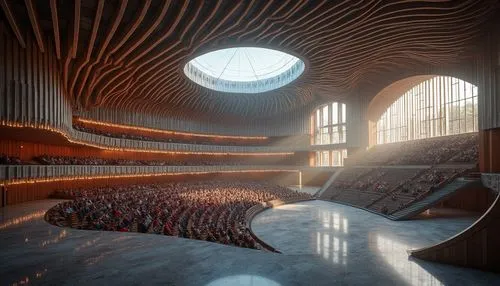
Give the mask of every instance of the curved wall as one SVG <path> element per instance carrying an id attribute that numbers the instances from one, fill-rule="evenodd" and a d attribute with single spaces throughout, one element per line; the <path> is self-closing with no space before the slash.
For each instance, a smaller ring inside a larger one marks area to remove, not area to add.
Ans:
<path id="1" fill-rule="evenodd" d="M 437 75 L 420 75 L 406 78 L 395 82 L 386 87 L 376 94 L 370 102 L 368 106 L 367 115 L 367 119 L 373 122 L 377 122 L 381 115 L 402 95 L 416 85 L 427 80 L 428 80 Z"/>
<path id="2" fill-rule="evenodd" d="M 479 90 L 479 129 L 485 130 L 500 127 L 500 102 L 499 98 L 500 86 L 500 40 L 498 34 L 500 27 L 500 20 L 494 19 L 485 29 L 485 35 L 478 39 L 474 57 L 465 59 L 462 63 L 454 67 L 447 68 L 443 67 L 429 67 L 427 73 L 419 73 L 412 76 L 408 76 L 392 83 L 379 91 L 371 100 L 366 112 L 368 120 L 376 122 L 382 113 L 407 90 L 416 85 L 435 76 L 451 76 L 473 84 L 477 86 Z"/>
<path id="3" fill-rule="evenodd" d="M 297 150 L 307 150 L 307 146 L 278 146 L 259 147 L 204 145 L 156 142 L 114 138 L 77 131 L 72 129 L 72 118 L 74 114 L 70 100 L 66 97 L 60 70 L 61 64 L 54 54 L 51 41 L 47 40 L 47 46 L 44 54 L 40 52 L 34 40 L 28 37 L 25 49 L 20 46 L 15 38 L 6 30 L 4 25 L 0 24 L 0 126 L 21 127 L 29 127 L 48 130 L 57 132 L 64 136 L 71 142 L 109 150 L 143 150 L 159 152 L 214 152 L 223 153 L 227 152 L 236 153 L 259 152 L 289 152 Z M 308 117 L 307 112 L 303 111 L 296 114 L 289 114 L 277 119 L 251 122 L 246 126 L 235 126 L 230 124 L 226 126 L 216 125 L 181 119 L 158 117 L 123 111 L 99 109 L 78 113 L 101 121 L 163 129 L 216 134 L 266 136 L 301 134 L 308 132 L 308 121 L 303 119 Z"/>
<path id="4" fill-rule="evenodd" d="M 498 227 L 500 220 L 500 196 L 497 194 L 495 201 L 481 218 L 477 220 L 474 224 L 462 232 L 447 240 L 430 247 L 409 251 L 410 255 L 417 258 L 438 262 L 452 264 L 464 267 L 470 267 L 477 268 L 489 271 L 500 272 L 500 244 L 498 244 L 500 237 L 500 231 Z M 482 179 L 485 186 L 498 191 L 500 174 L 483 174 Z"/>
<path id="5" fill-rule="evenodd" d="M 271 118 L 265 118 L 246 122 L 244 125 L 227 122 L 223 124 L 209 123 L 202 121 L 189 120 L 185 118 L 165 117 L 122 110 L 113 110 L 102 108 L 96 108 L 86 111 L 79 111 L 74 114 L 86 119 L 91 119 L 97 121 L 110 123 L 144 127 L 163 130 L 181 131 L 206 134 L 230 135 L 251 136 L 288 136 L 309 134 L 309 115 L 314 106 L 307 106 L 293 113 L 283 114 L 279 116 Z"/>
<path id="6" fill-rule="evenodd" d="M 34 39 L 27 36 L 25 49 L 21 47 L 16 39 L 0 21 L 0 132 L 2 141 L 9 139 L 7 134 L 22 133 L 26 141 L 38 142 L 49 135 L 58 135 L 61 146 L 78 144 L 110 151 L 138 151 L 162 153 L 248 153 L 283 152 L 287 147 L 224 146 L 153 142 L 108 137 L 77 131 L 72 128 L 73 109 L 71 101 L 67 98 L 61 74 L 65 66 L 55 55 L 51 39 L 47 38 L 45 52 L 40 52 Z M 254 175 L 271 176 L 276 173 L 293 174 L 291 184 L 297 184 L 297 168 L 293 166 L 109 166 L 39 166 L 21 165 L 19 166 L 0 166 L 0 205 L 18 203 L 30 200 L 46 198 L 52 190 L 63 187 L 78 187 L 82 185 L 88 186 L 98 181 L 101 185 L 145 182 L 155 178 L 163 180 L 179 173 L 202 174 L 210 173 L 212 178 L 217 173 L 231 174 L 244 173 L 243 179 Z M 127 124 L 138 123 L 146 119 L 149 126 L 203 133 L 213 133 L 232 134 L 235 129 L 246 135 L 264 135 L 269 136 L 307 132 L 308 123 L 295 114 L 285 115 L 281 118 L 267 122 L 263 120 L 244 126 L 223 127 L 199 122 L 133 115 L 131 113 L 109 112 L 98 110 L 92 114 L 102 114 L 97 119 L 110 119 Z M 287 149 L 291 152 L 295 148 L 291 146 Z M 18 141 L 20 149 L 22 144 Z"/>
<path id="7" fill-rule="evenodd" d="M 66 132 L 80 140 L 90 140 L 94 143 L 102 144 L 72 131 L 72 114 L 98 121 L 168 130 L 210 134 L 252 136 L 285 136 L 309 134 L 308 116 L 313 107 L 307 106 L 294 112 L 271 118 L 262 118 L 247 122 L 243 124 L 227 122 L 220 124 L 186 118 L 171 116 L 157 116 L 122 110 L 111 110 L 99 108 L 76 111 L 72 109 L 72 105 L 65 95 L 66 88 L 63 84 L 61 68 L 65 68 L 64 64 L 55 55 L 51 39 L 47 38 L 47 46 L 44 53 L 40 52 L 35 41 L 30 37 L 26 37 L 26 48 L 22 48 L 4 24 L 0 22 L 0 121 L 3 125 L 8 124 L 19 126 L 46 128 L 53 128 Z M 121 145 L 130 145 L 128 142 Z"/>

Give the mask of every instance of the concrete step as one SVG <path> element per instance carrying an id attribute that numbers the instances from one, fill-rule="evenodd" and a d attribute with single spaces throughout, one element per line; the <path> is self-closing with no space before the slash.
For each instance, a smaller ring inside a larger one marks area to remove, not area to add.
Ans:
<path id="1" fill-rule="evenodd" d="M 395 220 L 400 220 L 407 219 L 424 211 L 429 208 L 438 203 L 466 185 L 474 181 L 465 180 L 458 178 L 448 184 L 442 188 L 435 191 L 423 199 L 413 204 L 402 210 L 400 210 L 392 214 Z"/>

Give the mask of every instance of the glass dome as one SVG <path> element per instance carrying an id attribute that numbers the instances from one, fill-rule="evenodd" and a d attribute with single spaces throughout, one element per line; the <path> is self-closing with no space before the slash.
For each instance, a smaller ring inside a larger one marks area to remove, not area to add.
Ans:
<path id="1" fill-rule="evenodd" d="M 296 79 L 303 73 L 305 66 L 304 62 L 298 58 L 289 54 L 275 50 L 262 48 L 250 47 L 238 47 L 213 51 L 197 57 L 192 60 L 185 65 L 184 70 L 185 75 L 196 83 L 204 87 L 217 91 L 235 93 L 260 93 L 276 89 L 286 85 Z"/>

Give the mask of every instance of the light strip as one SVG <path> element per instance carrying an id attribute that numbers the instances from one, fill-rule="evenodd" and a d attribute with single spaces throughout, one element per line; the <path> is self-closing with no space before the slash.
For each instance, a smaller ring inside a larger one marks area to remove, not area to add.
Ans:
<path id="1" fill-rule="evenodd" d="M 219 152 L 207 152 L 185 151 L 176 151 L 154 150 L 137 149 L 127 148 L 117 148 L 99 145 L 82 141 L 78 141 L 71 138 L 64 132 L 54 128 L 46 125 L 32 124 L 24 124 L 13 122 L 8 122 L 2 121 L 1 125 L 10 127 L 23 128 L 29 128 L 40 129 L 49 131 L 57 133 L 65 137 L 68 141 L 72 143 L 109 151 L 116 151 L 139 152 L 149 153 L 168 154 L 196 154 L 200 155 L 223 156 L 231 155 L 234 156 L 276 156 L 293 155 L 295 152 L 277 152 L 261 153 L 255 152 L 251 153 L 239 152 Z"/>
<path id="2" fill-rule="evenodd" d="M 7 228 L 11 226 L 16 225 L 33 220 L 44 216 L 46 212 L 46 210 L 39 210 L 41 211 L 36 211 L 27 215 L 10 219 L 5 222 L 2 224 L 0 224 L 0 230 Z"/>
<path id="3" fill-rule="evenodd" d="M 26 184 L 31 184 L 51 182 L 69 181 L 78 180 L 85 180 L 108 179 L 124 178 L 155 177 L 168 176 L 191 175 L 211 174 L 224 173 L 255 173 L 278 172 L 287 172 L 292 173 L 301 172 L 297 170 L 265 169 L 267 170 L 232 170 L 206 171 L 184 172 L 172 173 L 164 172 L 160 173 L 142 174 L 105 175 L 87 176 L 56 177 L 50 178 L 22 179 L 16 179 L 2 183 L 0 183 L 0 186 L 4 186 Z"/>
<path id="4" fill-rule="evenodd" d="M 117 124 L 113 123 L 103 122 L 80 118 L 76 118 L 76 122 L 77 121 L 89 124 L 98 125 L 109 127 L 113 127 L 117 128 L 134 130 L 145 131 L 164 134 L 179 135 L 199 137 L 217 138 L 230 139 L 240 139 L 261 140 L 268 139 L 268 137 L 258 136 L 240 136 L 222 135 L 208 134 L 192 133 L 179 131 L 163 130 L 137 126 Z"/>

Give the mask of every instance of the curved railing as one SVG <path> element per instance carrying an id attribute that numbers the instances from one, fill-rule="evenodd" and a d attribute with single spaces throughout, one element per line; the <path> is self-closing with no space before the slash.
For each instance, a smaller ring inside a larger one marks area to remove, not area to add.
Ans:
<path id="1" fill-rule="evenodd" d="M 307 146 L 236 146 L 218 145 L 198 144 L 175 143 L 152 141 L 147 141 L 109 137 L 95 134 L 73 130 L 68 134 L 75 140 L 84 143 L 95 145 L 100 147 L 136 150 L 157 151 L 173 152 L 222 153 L 277 153 L 301 151 L 306 151 L 310 148 Z"/>
<path id="2" fill-rule="evenodd" d="M 259 165 L 237 165 L 197 166 L 117 166 L 107 165 L 103 166 L 85 165 L 4 165 L 0 167 L 0 182 L 5 182 L 60 178 L 72 178 L 79 177 L 84 178 L 89 177 L 108 176 L 112 177 L 127 176 L 145 176 L 150 175 L 159 176 L 169 174 L 176 174 L 230 172 L 248 172 L 252 171 L 273 172 L 298 172 L 299 167 L 293 166 Z"/>
<path id="3" fill-rule="evenodd" d="M 497 272 L 500 272 L 500 245 L 498 242 L 500 239 L 500 232 L 498 228 L 500 224 L 500 192 L 491 206 L 475 223 L 465 230 L 458 234 L 442 242 L 432 246 L 420 249 L 408 251 L 411 256 L 421 259 L 445 263 Z M 493 186 L 498 188 L 500 179 L 500 174 L 484 174 L 483 181 L 495 182 L 488 187 Z"/>
<path id="4" fill-rule="evenodd" d="M 277 155 L 284 155 L 291 154 L 298 151 L 307 151 L 312 147 L 305 145 L 288 145 L 272 146 L 238 146 L 178 143 L 138 140 L 111 137 L 79 131 L 67 126 L 53 126 L 41 124 L 32 125 L 28 124 L 7 122 L 0 125 L 11 127 L 25 127 L 54 132 L 59 134 L 66 138 L 69 142 L 107 150 L 116 150 L 142 152 L 169 153 L 196 153 L 205 154 L 222 153 L 236 154 L 259 153 Z"/>

